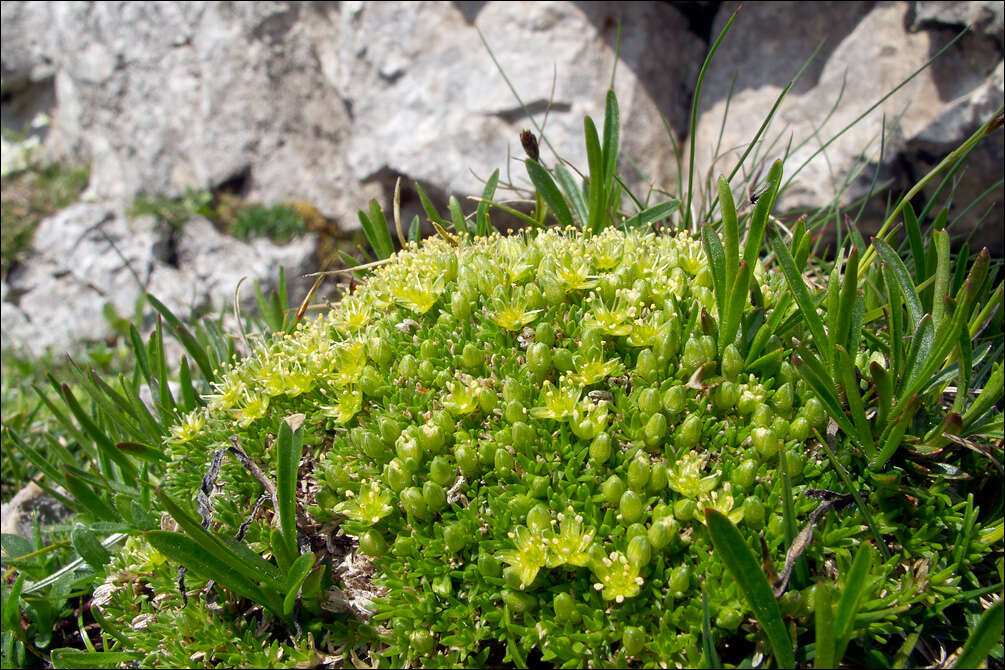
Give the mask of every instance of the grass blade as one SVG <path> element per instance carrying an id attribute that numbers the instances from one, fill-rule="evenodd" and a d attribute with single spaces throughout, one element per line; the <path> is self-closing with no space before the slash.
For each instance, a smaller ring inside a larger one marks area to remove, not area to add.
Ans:
<path id="1" fill-rule="evenodd" d="M 205 349 L 195 338 L 191 333 L 169 309 L 152 295 L 146 293 L 146 298 L 155 309 L 163 316 L 171 331 L 193 359 L 206 381 L 213 381 L 215 377 L 214 368 Z"/>
<path id="2" fill-rule="evenodd" d="M 220 584 L 240 596 L 269 607 L 269 600 L 258 586 L 238 572 L 229 568 L 228 562 L 222 561 L 190 537 L 181 533 L 157 530 L 144 532 L 144 537 L 159 551 L 172 560 Z"/>
<path id="3" fill-rule="evenodd" d="M 311 553 L 306 553 L 298 557 L 293 563 L 288 574 L 286 584 L 286 590 L 283 602 L 283 615 L 288 618 L 292 613 L 298 594 L 303 583 L 307 577 L 314 563 L 314 555 Z"/>
<path id="4" fill-rule="evenodd" d="M 770 643 L 779 667 L 795 668 L 795 661 L 792 643 L 770 586 L 760 566 L 740 533 L 724 514 L 706 507 L 705 514 L 709 532 L 716 551 L 739 585 L 749 605 Z"/>
<path id="5" fill-rule="evenodd" d="M 835 660 L 834 614 L 832 602 L 832 594 L 829 586 L 824 583 L 817 583 L 814 599 L 815 616 L 816 654 L 814 668 L 824 669 L 837 667 Z"/>
<path id="6" fill-rule="evenodd" d="M 973 632 L 969 637 L 953 666 L 955 668 L 976 668 L 982 663 L 986 663 L 988 655 L 993 647 L 1000 643 L 1003 626 L 1005 622 L 1005 601 L 999 600 L 985 611 Z"/>
<path id="7" fill-rule="evenodd" d="M 558 187 L 547 170 L 538 163 L 530 159 L 526 159 L 525 164 L 528 174 L 533 184 L 555 216 L 561 227 L 574 227 L 574 221 L 570 210 Z"/>
<path id="8" fill-rule="evenodd" d="M 280 422 L 277 444 L 278 463 L 277 482 L 278 513 L 280 521 L 280 527 L 286 544 L 286 548 L 291 556 L 298 556 L 296 516 L 296 491 L 299 466 L 302 450 L 302 434 L 300 430 L 292 431 L 290 423 L 291 418 Z"/>
<path id="9" fill-rule="evenodd" d="M 623 229 L 628 230 L 645 227 L 655 222 L 666 218 L 679 209 L 680 205 L 680 200 L 670 200 L 645 209 L 625 220 L 622 224 Z"/>
<path id="10" fill-rule="evenodd" d="M 881 259 L 890 268 L 893 277 L 907 305 L 909 322 L 915 324 L 919 323 L 924 312 L 918 294 L 905 265 L 896 252 L 883 240 L 873 238 L 873 246 Z"/>
<path id="11" fill-rule="evenodd" d="M 768 184 L 768 189 L 758 200 L 751 221 L 743 251 L 742 259 L 753 267 L 757 260 L 763 244 L 764 235 L 769 215 L 778 193 L 782 177 L 782 160 L 776 160 L 771 167 L 767 178 Z"/>
<path id="12" fill-rule="evenodd" d="M 703 591 L 702 596 L 703 619 L 702 622 L 702 643 L 704 668 L 717 668 L 722 667 L 721 662 L 716 651 L 711 626 L 707 592 Z"/>
<path id="13" fill-rule="evenodd" d="M 479 236 L 488 236 L 491 229 L 491 224 L 488 216 L 489 206 L 484 202 L 480 202 L 477 208 L 476 221 L 476 234 Z M 499 171 L 497 168 L 492 174 L 486 184 L 482 194 L 483 200 L 491 200 L 494 196 L 499 180 Z M 404 239 L 401 244 L 404 246 Z"/>
<path id="14" fill-rule="evenodd" d="M 828 341 L 821 319 L 816 311 L 816 305 L 812 299 L 804 281 L 801 275 L 796 268 L 795 263 L 788 249 L 780 240 L 776 239 L 772 245 L 774 252 L 795 300 L 817 347 L 828 364 L 831 360 L 830 352 L 825 345 Z"/>
<path id="15" fill-rule="evenodd" d="M 721 176 L 718 182 L 719 197 L 723 223 L 725 259 L 725 275 L 727 279 L 727 293 L 731 288 L 730 284 L 737 275 L 739 264 L 739 237 L 738 224 L 735 204 L 729 183 Z"/>
<path id="16" fill-rule="evenodd" d="M 616 96 L 613 89 L 608 89 L 606 96 L 602 151 L 604 176 L 604 192 L 607 197 L 604 201 L 606 206 L 617 205 L 617 203 L 612 203 L 609 199 L 614 191 L 614 182 L 617 170 L 617 162 L 619 150 L 620 132 L 620 114 Z"/>
<path id="17" fill-rule="evenodd" d="M 868 578 L 872 565 L 872 552 L 869 544 L 862 544 L 857 551 L 851 567 L 836 609 L 835 622 L 836 651 L 835 661 L 840 662 L 846 648 L 851 639 L 856 611 L 868 585 Z"/>
<path id="18" fill-rule="evenodd" d="M 587 223 L 589 214 L 588 209 L 580 188 L 575 177 L 572 174 L 564 165 L 560 164 L 554 167 L 555 177 L 572 208 L 578 220 L 579 227 L 584 227 Z"/>
<path id="19" fill-rule="evenodd" d="M 603 225 L 603 209 L 605 201 L 603 168 L 603 155 L 595 124 L 587 115 L 584 119 L 584 128 L 589 168 L 589 204 L 588 229 L 593 233 L 599 233 Z"/>
<path id="20" fill-rule="evenodd" d="M 725 318 L 727 294 L 725 267 L 725 253 L 720 238 L 710 225 L 702 225 L 701 238 L 708 260 L 712 276 L 717 308 L 717 315 L 721 324 Z M 720 352 L 726 343 L 720 342 Z"/>
<path id="21" fill-rule="evenodd" d="M 903 215 L 911 254 L 914 261 L 915 275 L 916 282 L 920 283 L 927 278 L 925 256 L 925 252 L 920 230 L 920 226 L 912 206 L 908 202 L 904 208 Z"/>

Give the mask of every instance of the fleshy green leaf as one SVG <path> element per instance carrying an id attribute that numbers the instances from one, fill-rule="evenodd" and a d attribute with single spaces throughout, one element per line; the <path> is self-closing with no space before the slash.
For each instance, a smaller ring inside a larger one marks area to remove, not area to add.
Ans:
<path id="1" fill-rule="evenodd" d="M 526 158 L 525 163 L 528 174 L 533 184 L 555 216 L 562 227 L 573 227 L 574 223 L 570 209 L 550 174 L 537 162 Z"/>

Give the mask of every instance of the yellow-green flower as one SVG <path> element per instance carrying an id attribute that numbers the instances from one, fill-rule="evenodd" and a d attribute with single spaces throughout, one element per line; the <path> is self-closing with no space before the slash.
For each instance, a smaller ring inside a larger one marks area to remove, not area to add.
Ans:
<path id="1" fill-rule="evenodd" d="M 533 407 L 528 411 L 533 418 L 547 418 L 559 421 L 564 421 L 571 417 L 577 406 L 583 390 L 577 387 L 565 386 L 555 389 L 549 380 L 545 380 L 542 389 L 541 399 L 543 406 Z"/>
<path id="2" fill-rule="evenodd" d="M 170 436 L 167 440 L 168 444 L 178 445 L 186 443 L 198 437 L 205 425 L 206 418 L 205 413 L 201 410 L 196 410 L 186 415 L 182 422 L 171 426 L 169 429 Z"/>
<path id="3" fill-rule="evenodd" d="M 368 485 L 364 485 L 357 496 L 353 496 L 352 491 L 347 491 L 348 500 L 336 505 L 334 511 L 357 521 L 370 524 L 376 523 L 393 511 L 390 493 L 386 491 L 375 481 L 371 481 Z"/>
<path id="4" fill-rule="evenodd" d="M 547 567 L 552 568 L 567 564 L 579 567 L 588 565 L 595 532 L 592 528 L 584 529 L 582 516 L 574 515 L 570 507 L 567 513 L 558 513 L 559 533 L 548 538 L 548 546 Z"/>
<path id="5" fill-rule="evenodd" d="M 521 588 L 525 588 L 531 584 L 541 568 L 547 566 L 548 556 L 548 545 L 545 537 L 521 525 L 507 534 L 516 546 L 516 550 L 502 550 L 496 554 L 499 559 L 517 570 L 521 581 Z"/>
<path id="6" fill-rule="evenodd" d="M 355 416 L 362 408 L 362 393 L 357 389 L 351 389 L 343 392 L 338 398 L 337 402 L 333 405 L 323 405 L 318 407 L 323 415 L 333 419 L 339 424 L 345 424 Z"/>
<path id="7" fill-rule="evenodd" d="M 595 562 L 592 566 L 593 572 L 599 581 L 593 585 L 596 590 L 601 592 L 604 600 L 613 600 L 620 604 L 627 598 L 637 596 L 644 581 L 639 574 L 639 567 L 631 564 L 623 553 L 615 551 L 607 557 Z"/>
<path id="8" fill-rule="evenodd" d="M 583 386 L 589 386 L 602 381 L 611 376 L 622 374 L 624 370 L 624 366 L 618 358 L 614 358 L 604 361 L 602 357 L 602 352 L 594 348 L 584 353 L 577 353 L 573 357 L 574 372 L 569 374 L 569 380 Z"/>

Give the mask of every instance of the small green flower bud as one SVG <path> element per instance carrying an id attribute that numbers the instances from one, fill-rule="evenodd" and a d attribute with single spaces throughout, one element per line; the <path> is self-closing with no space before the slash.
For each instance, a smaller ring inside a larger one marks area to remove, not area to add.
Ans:
<path id="1" fill-rule="evenodd" d="M 668 431 L 668 423 L 665 415 L 661 412 L 657 412 L 650 417 L 645 426 L 643 434 L 644 441 L 647 447 L 652 448 L 663 443 Z"/>
<path id="2" fill-rule="evenodd" d="M 506 403 L 504 410 L 504 417 L 506 421 L 512 424 L 525 419 L 525 406 L 518 400 L 514 399 Z"/>
<path id="3" fill-rule="evenodd" d="M 790 431 L 790 423 L 784 418 L 779 416 L 773 420 L 770 427 L 782 441 L 786 440 L 788 438 Z"/>
<path id="4" fill-rule="evenodd" d="M 514 460 L 513 455 L 509 453 L 506 449 L 500 448 L 495 450 L 493 462 L 495 471 L 499 476 L 503 477 L 507 476 L 512 472 L 514 465 Z"/>
<path id="5" fill-rule="evenodd" d="M 422 656 L 429 654 L 436 648 L 436 639 L 428 629 L 421 628 L 409 633 L 409 639 L 411 648 L 417 655 Z"/>
<path id="6" fill-rule="evenodd" d="M 625 491 L 625 483 L 616 475 L 611 475 L 602 486 L 602 493 L 604 500 L 608 503 L 613 505 L 619 503 L 622 495 Z"/>
<path id="7" fill-rule="evenodd" d="M 447 456 L 439 455 L 432 459 L 429 466 L 429 473 L 431 480 L 443 486 L 451 485 L 456 477 L 456 467 Z"/>
<path id="8" fill-rule="evenodd" d="M 471 300 L 466 293 L 459 290 L 451 294 L 451 311 L 456 320 L 463 323 L 469 319 L 471 312 Z"/>
<path id="9" fill-rule="evenodd" d="M 551 367 L 551 347 L 541 342 L 535 342 L 529 348 L 527 354 L 527 367 L 531 374 L 539 381 L 544 379 L 550 371 Z"/>
<path id="10" fill-rule="evenodd" d="M 657 357 L 649 348 L 642 350 L 639 354 L 636 363 L 635 375 L 646 382 L 652 383 L 660 372 L 660 368 Z"/>
<path id="11" fill-rule="evenodd" d="M 717 387 L 713 393 L 713 402 L 716 408 L 724 411 L 733 408 L 737 403 L 740 397 L 740 393 L 738 385 L 734 382 L 730 381 L 724 381 Z"/>
<path id="12" fill-rule="evenodd" d="M 676 415 L 684 410 L 686 402 L 686 389 L 681 385 L 675 385 L 666 390 L 662 398 L 662 404 L 664 409 L 671 415 Z"/>
<path id="13" fill-rule="evenodd" d="M 674 515 L 677 520 L 686 523 L 694 520 L 698 510 L 697 504 L 694 500 L 687 498 L 677 500 L 674 504 Z"/>
<path id="14" fill-rule="evenodd" d="M 442 486 L 434 481 L 426 481 L 423 486 L 422 491 L 422 496 L 430 512 L 434 513 L 438 512 L 447 505 L 446 493 Z"/>
<path id="15" fill-rule="evenodd" d="M 523 582 L 519 572 L 515 567 L 507 566 L 502 569 L 502 579 L 507 587 L 514 590 L 520 590 L 524 588 Z"/>
<path id="16" fill-rule="evenodd" d="M 611 456 L 613 447 L 612 440 L 609 434 L 605 432 L 601 432 L 591 442 L 589 450 L 590 458 L 598 464 L 606 463 Z"/>
<path id="17" fill-rule="evenodd" d="M 529 475 L 525 478 L 528 484 L 528 490 L 531 496 L 535 498 L 546 498 L 551 484 L 549 477 L 536 475 Z"/>
<path id="18" fill-rule="evenodd" d="M 777 436 L 771 429 L 758 427 L 752 430 L 751 435 L 753 445 L 760 456 L 766 461 L 772 461 L 776 456 L 779 449 L 779 442 Z"/>
<path id="19" fill-rule="evenodd" d="M 681 451 L 693 449 L 699 442 L 701 438 L 702 422 L 700 418 L 694 414 L 689 414 L 675 431 L 674 439 L 674 443 L 678 450 Z"/>
<path id="20" fill-rule="evenodd" d="M 433 360 L 439 356 L 439 348 L 437 342 L 432 339 L 424 339 L 420 345 L 420 357 L 424 360 Z"/>
<path id="21" fill-rule="evenodd" d="M 555 348 L 552 353 L 552 365 L 560 372 L 566 372 L 572 370 L 574 367 L 572 352 L 568 349 L 562 348 Z"/>
<path id="22" fill-rule="evenodd" d="M 772 399 L 772 404 L 776 410 L 782 413 L 786 413 L 792 408 L 793 400 L 793 393 L 791 384 L 785 382 L 775 392 Z"/>
<path id="23" fill-rule="evenodd" d="M 533 428 L 524 421 L 517 421 L 512 423 L 511 429 L 512 443 L 517 450 L 524 451 L 530 449 L 536 444 L 537 440 L 536 433 Z"/>
<path id="24" fill-rule="evenodd" d="M 822 403 L 816 397 L 811 397 L 803 404 L 803 414 L 812 427 L 822 430 L 826 426 L 828 418 L 827 412 Z"/>
<path id="25" fill-rule="evenodd" d="M 626 626 L 622 635 L 622 646 L 626 656 L 633 657 L 638 655 L 645 647 L 647 636 L 642 628 L 634 626 Z"/>
<path id="26" fill-rule="evenodd" d="M 479 573 L 484 577 L 499 577 L 501 573 L 501 567 L 498 561 L 492 554 L 483 553 L 479 555 L 477 564 Z"/>
<path id="27" fill-rule="evenodd" d="M 421 520 L 426 520 L 429 509 L 426 502 L 419 488 L 413 486 L 403 489 L 399 495 L 399 499 L 406 514 Z"/>
<path id="28" fill-rule="evenodd" d="M 760 402 L 758 398 L 753 392 L 748 389 L 743 389 L 741 393 L 736 405 L 737 411 L 744 416 L 749 415 L 756 410 Z"/>
<path id="29" fill-rule="evenodd" d="M 673 318 L 666 327 L 657 340 L 654 352 L 660 365 L 665 366 L 676 357 L 680 347 L 681 333 L 680 323 L 677 318 Z"/>
<path id="30" fill-rule="evenodd" d="M 581 620 L 581 615 L 577 607 L 575 598 L 570 594 L 566 592 L 561 592 L 556 594 L 553 600 L 553 607 L 555 614 L 557 620 L 564 623 L 576 623 Z"/>
<path id="31" fill-rule="evenodd" d="M 552 324 L 548 321 L 543 321 L 537 325 L 535 332 L 535 341 L 542 343 L 549 347 L 553 347 L 555 340 L 555 332 Z"/>
<path id="32" fill-rule="evenodd" d="M 469 478 L 477 474 L 481 471 L 481 465 L 477 451 L 473 446 L 466 444 L 461 444 L 454 448 L 454 457 L 463 475 Z"/>
<path id="33" fill-rule="evenodd" d="M 369 529 L 361 537 L 359 543 L 360 550 L 369 557 L 374 558 L 382 556 L 387 550 L 387 544 L 384 538 L 380 532 L 374 529 Z"/>
<path id="34" fill-rule="evenodd" d="M 804 416 L 798 416 L 789 424 L 789 439 L 791 439 L 803 442 L 808 438 L 810 430 L 809 423 Z"/>
<path id="35" fill-rule="evenodd" d="M 537 504 L 527 513 L 527 527 L 536 532 L 541 533 L 550 530 L 552 518 L 549 509 L 543 504 Z"/>
<path id="36" fill-rule="evenodd" d="M 470 537 L 470 533 L 461 523 L 454 523 L 447 526 L 444 530 L 444 542 L 447 549 L 450 553 L 455 554 L 459 553 L 467 544 Z"/>
<path id="37" fill-rule="evenodd" d="M 650 476 L 647 485 L 647 491 L 651 494 L 659 495 L 667 488 L 668 482 L 668 474 L 666 464 L 661 460 L 651 464 L 650 469 Z"/>
<path id="38" fill-rule="evenodd" d="M 480 368 L 484 361 L 484 354 L 482 350 L 473 343 L 469 342 L 464 345 L 461 357 L 461 363 L 463 367 L 469 370 L 476 370 Z"/>
<path id="39" fill-rule="evenodd" d="M 382 337 L 372 337 L 367 340 L 367 354 L 380 370 L 385 371 L 387 370 L 393 357 L 393 352 L 390 345 L 386 339 Z"/>
<path id="40" fill-rule="evenodd" d="M 378 423 L 378 430 L 381 440 L 387 445 L 394 445 L 401 434 L 401 426 L 395 421 L 386 417 L 382 417 Z"/>
<path id="41" fill-rule="evenodd" d="M 528 594 L 507 589 L 502 592 L 502 599 L 506 606 L 514 613 L 523 613 L 532 611 L 536 608 L 537 602 L 536 598 Z"/>
<path id="42" fill-rule="evenodd" d="M 395 492 L 401 491 L 411 482 L 412 474 L 406 468 L 399 458 L 394 458 L 384 467 L 384 479 L 390 489 Z"/>
<path id="43" fill-rule="evenodd" d="M 431 384 L 436 377 L 437 373 L 437 368 L 433 361 L 429 359 L 423 359 L 418 366 L 418 377 L 421 382 L 427 386 Z"/>
<path id="44" fill-rule="evenodd" d="M 735 382 L 743 367 L 743 359 L 735 345 L 731 343 L 725 346 L 723 353 L 721 367 L 721 374 L 728 380 Z"/>
<path id="45" fill-rule="evenodd" d="M 670 525 L 664 517 L 654 521 L 648 530 L 647 536 L 652 547 L 657 550 L 661 550 L 671 543 L 672 537 Z"/>
<path id="46" fill-rule="evenodd" d="M 757 406 L 750 420 L 751 425 L 765 428 L 769 427 L 774 419 L 774 413 L 768 405 L 761 403 L 757 405 Z"/>
<path id="47" fill-rule="evenodd" d="M 640 535 L 630 539 L 626 552 L 626 556 L 631 564 L 640 568 L 645 567 L 650 562 L 652 555 L 652 548 L 647 535 Z"/>
<path id="48" fill-rule="evenodd" d="M 628 487 L 634 491 L 642 491 L 648 482 L 650 475 L 650 467 L 647 459 L 640 455 L 633 459 L 629 464 L 627 473 Z"/>
<path id="49" fill-rule="evenodd" d="M 715 623 L 720 628 L 730 631 L 734 631 L 739 627 L 743 620 L 743 615 L 737 607 L 733 606 L 728 606 L 721 609 L 717 614 Z"/>
<path id="50" fill-rule="evenodd" d="M 731 472 L 731 478 L 734 485 L 736 485 L 741 492 L 745 492 L 750 490 L 756 482 L 756 474 L 758 466 L 757 462 L 753 460 L 745 460 Z"/>
<path id="51" fill-rule="evenodd" d="M 640 521 L 643 517 L 645 510 L 643 499 L 633 490 L 627 490 L 620 496 L 619 509 L 623 523 L 628 524 L 634 523 Z"/>
<path id="52" fill-rule="evenodd" d="M 498 405 L 498 395 L 491 389 L 484 387 L 477 388 L 475 395 L 476 399 L 482 412 L 487 415 L 492 413 Z"/>
<path id="53" fill-rule="evenodd" d="M 672 572 L 668 581 L 668 591 L 674 598 L 679 599 L 684 597 L 690 587 L 691 576 L 689 567 L 686 565 L 678 565 Z"/>
<path id="54" fill-rule="evenodd" d="M 640 413 L 643 418 L 652 415 L 660 410 L 660 399 L 658 391 L 653 388 L 643 388 L 634 394 L 636 404 Z"/>
<path id="55" fill-rule="evenodd" d="M 412 354 L 406 354 L 399 360 L 398 367 L 398 375 L 406 379 L 415 379 L 418 373 L 418 362 Z"/>
<path id="56" fill-rule="evenodd" d="M 752 496 L 748 496 L 743 503 L 744 523 L 753 530 L 759 530 L 764 527 L 765 517 L 765 509 L 761 500 Z"/>
<path id="57" fill-rule="evenodd" d="M 423 451 L 434 454 L 440 453 L 444 448 L 446 439 L 444 433 L 439 426 L 433 423 L 426 423 L 419 427 L 417 439 L 419 445 Z"/>

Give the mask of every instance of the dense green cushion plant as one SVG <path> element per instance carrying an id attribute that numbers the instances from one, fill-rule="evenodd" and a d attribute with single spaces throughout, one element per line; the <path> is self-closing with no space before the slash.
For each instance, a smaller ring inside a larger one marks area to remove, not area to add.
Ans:
<path id="1" fill-rule="evenodd" d="M 770 322 L 777 305 L 794 312 L 783 275 L 756 265 L 759 305 L 747 304 L 735 340 L 720 346 L 714 282 L 702 243 L 687 233 L 660 235 L 608 228 L 596 236 L 556 228 L 505 237 L 431 239 L 397 254 L 323 317 L 274 336 L 217 382 L 207 405 L 181 418 L 166 443 L 171 459 L 161 493 L 196 517 L 193 501 L 216 452 L 235 444 L 270 477 L 283 467 L 282 435 L 300 440 L 297 543 L 289 544 L 270 505 L 248 517 L 264 488 L 237 459 L 224 460 L 210 519 L 219 536 L 234 536 L 250 517 L 246 540 L 257 553 L 287 569 L 298 552 L 313 552 L 317 585 L 290 621 L 310 632 L 318 653 L 300 643 L 289 659 L 348 653 L 357 639 L 373 660 L 434 666 L 480 663 L 501 654 L 520 665 L 538 658 L 561 665 L 694 664 L 700 662 L 704 593 L 714 635 L 758 638 L 750 604 L 712 545 L 705 517 L 707 508 L 725 515 L 779 572 L 799 529 L 816 524 L 816 538 L 791 562 L 789 591 L 779 600 L 783 614 L 806 624 L 813 616 L 817 580 L 846 575 L 858 548 L 878 543 L 869 526 L 896 537 L 892 553 L 877 557 L 855 630 L 883 636 L 910 605 L 930 604 L 957 591 L 961 568 L 987 551 L 969 503 L 961 502 L 945 480 L 915 490 L 914 505 L 896 505 L 875 490 L 861 508 L 851 502 L 843 469 L 863 488 L 873 484 L 865 464 L 850 448 L 835 459 L 821 442 L 828 414 L 786 358 L 775 354 L 744 362 L 759 323 Z M 114 559 L 103 609 L 122 622 L 141 620 L 155 635 L 133 639 L 148 662 L 163 662 L 173 642 L 151 644 L 179 617 L 206 616 L 206 626 L 250 632 L 239 614 L 254 604 L 217 593 L 224 610 L 197 614 L 181 607 L 175 570 L 151 545 L 132 539 L 128 550 Z M 248 665 L 252 657 L 214 645 L 196 660 Z M 772 338 L 768 352 L 787 350 L 809 334 L 800 326 Z M 151 588 L 156 611 L 134 597 L 138 583 Z M 808 520 L 823 500 L 838 501 L 830 512 Z M 967 549 L 948 552 L 968 523 Z M 861 367 L 874 355 L 865 349 L 855 353 Z M 752 654 L 752 643 L 742 643 L 735 654 Z"/>

